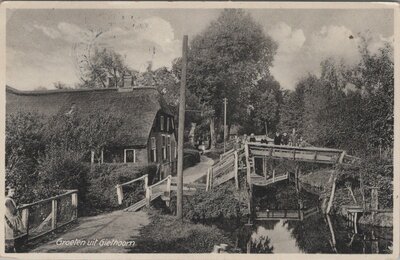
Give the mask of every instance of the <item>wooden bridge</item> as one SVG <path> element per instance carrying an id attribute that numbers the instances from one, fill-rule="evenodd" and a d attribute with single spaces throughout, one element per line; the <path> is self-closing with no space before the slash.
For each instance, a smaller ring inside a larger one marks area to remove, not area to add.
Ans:
<path id="1" fill-rule="evenodd" d="M 21 205 L 17 208 L 19 213 L 21 214 L 22 223 L 25 230 L 14 237 L 14 239 L 21 239 L 26 242 L 42 237 L 76 220 L 77 218 L 78 196 L 77 194 L 78 190 L 66 190 L 63 194 L 44 199 L 33 203 Z"/>
<path id="2" fill-rule="evenodd" d="M 253 143 L 251 142 L 246 145 L 248 152 L 247 156 L 258 158 L 284 159 L 296 161 L 305 162 L 328 164 L 354 164 L 360 159 L 353 156 L 346 155 L 346 151 L 342 150 L 328 148 L 312 147 L 308 147 L 286 146 L 266 144 L 258 143 Z"/>
<path id="3" fill-rule="evenodd" d="M 273 210 L 257 211 L 256 214 L 255 220 L 265 221 L 266 220 L 274 220 L 279 219 L 297 221 L 301 221 L 319 212 L 319 208 L 317 207 L 312 207 L 314 208 L 306 209 L 289 209 Z"/>
<path id="4" fill-rule="evenodd" d="M 220 160 L 209 169 L 207 173 L 207 177 L 206 190 L 209 190 L 230 180 L 235 179 L 236 188 L 239 188 L 239 171 L 246 169 L 247 173 L 247 181 L 249 185 L 266 186 L 289 178 L 289 172 L 277 176 L 274 168 L 271 173 L 268 173 L 267 166 L 267 159 L 286 160 L 297 162 L 302 162 L 326 164 L 337 165 L 335 164 L 350 165 L 357 165 L 361 159 L 353 156 L 347 155 L 346 151 L 337 149 L 314 147 L 280 146 L 281 145 L 264 144 L 256 142 L 249 142 L 244 145 L 244 148 L 230 150 L 225 153 L 220 155 Z M 255 159 L 262 159 L 263 163 L 263 175 L 257 174 L 255 168 Z M 297 167 L 294 173 L 296 179 L 300 169 Z"/>
<path id="5" fill-rule="evenodd" d="M 145 191 L 145 198 L 141 199 L 132 205 L 123 210 L 126 211 L 136 211 L 146 206 L 149 207 L 151 202 L 156 199 L 160 197 L 169 205 L 171 194 L 171 182 L 172 176 L 170 175 L 156 183 L 152 185 L 148 186 L 148 176 L 147 174 L 140 177 L 130 181 L 120 184 L 116 185 L 117 194 L 118 200 L 118 204 L 121 206 L 124 200 L 124 195 L 123 188 L 137 183 L 138 182 L 143 182 L 143 188 Z"/>

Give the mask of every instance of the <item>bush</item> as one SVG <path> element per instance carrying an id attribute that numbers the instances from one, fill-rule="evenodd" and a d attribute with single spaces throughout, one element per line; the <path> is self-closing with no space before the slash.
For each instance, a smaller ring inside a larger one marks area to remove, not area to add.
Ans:
<path id="1" fill-rule="evenodd" d="M 189 167 L 191 167 L 195 165 L 200 162 L 200 154 L 198 150 L 188 149 L 184 149 L 184 155 L 183 164 L 183 168 L 185 169 Z"/>
<path id="2" fill-rule="evenodd" d="M 231 244 L 231 241 L 226 237 L 217 228 L 198 224 L 194 224 L 187 221 L 182 221 L 177 219 L 173 216 L 166 215 L 162 215 L 158 213 L 151 214 L 151 223 L 143 228 L 140 233 L 140 237 L 136 241 L 136 245 L 132 250 L 133 252 L 148 253 L 174 253 L 178 252 L 183 253 L 210 253 L 212 250 L 214 245 L 224 243 Z"/>
<path id="3" fill-rule="evenodd" d="M 41 159 L 38 167 L 39 171 L 37 193 L 44 197 L 48 197 L 60 194 L 65 190 L 70 189 L 78 189 L 78 194 L 79 208 L 82 208 L 86 199 L 88 182 L 87 176 L 90 170 L 89 166 L 82 162 L 80 154 L 76 152 L 57 149 L 51 149 L 44 158 Z"/>
<path id="4" fill-rule="evenodd" d="M 244 191 L 236 191 L 234 185 L 230 183 L 227 183 L 215 188 L 211 192 L 206 192 L 203 190 L 197 190 L 194 195 L 184 197 L 183 208 L 183 213 L 186 218 L 195 221 L 214 220 L 222 218 L 228 219 L 235 218 L 240 218 L 248 215 L 249 214 L 247 202 L 247 193 Z M 173 197 L 171 203 L 171 208 L 176 209 L 176 197 Z"/>
<path id="5" fill-rule="evenodd" d="M 112 164 L 95 165 L 89 175 L 89 186 L 85 210 L 81 213 L 88 215 L 109 211 L 120 208 L 118 204 L 117 195 L 115 186 L 147 174 L 149 175 L 149 185 L 156 181 L 157 181 L 156 171 L 157 165 L 140 166 Z M 126 207 L 144 198 L 143 181 L 136 182 L 137 183 L 123 187 L 124 199 L 122 207 Z"/>

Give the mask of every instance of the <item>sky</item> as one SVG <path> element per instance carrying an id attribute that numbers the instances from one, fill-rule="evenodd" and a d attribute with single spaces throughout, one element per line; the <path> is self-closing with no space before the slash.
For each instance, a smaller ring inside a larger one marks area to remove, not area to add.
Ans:
<path id="1" fill-rule="evenodd" d="M 148 62 L 152 61 L 154 69 L 163 66 L 170 67 L 173 59 L 181 55 L 182 41 L 183 35 L 187 34 L 190 40 L 195 35 L 202 32 L 220 13 L 222 9 L 49 9 L 6 9 L 6 84 L 21 90 L 32 90 L 40 87 L 53 88 L 53 83 L 59 81 L 72 86 L 79 82 L 81 71 L 79 62 L 94 46 L 113 49 L 124 57 L 129 67 L 142 71 L 147 67 Z M 357 47 L 360 41 L 358 34 L 363 33 L 371 38 L 370 49 L 374 52 L 386 42 L 394 43 L 394 18 L 393 9 L 255 9 L 246 10 L 262 27 L 265 33 L 274 39 L 279 46 L 270 72 L 284 89 L 294 89 L 297 81 L 309 73 L 319 75 L 321 61 L 331 56 L 344 61 L 348 66 L 357 63 L 360 58 Z"/>

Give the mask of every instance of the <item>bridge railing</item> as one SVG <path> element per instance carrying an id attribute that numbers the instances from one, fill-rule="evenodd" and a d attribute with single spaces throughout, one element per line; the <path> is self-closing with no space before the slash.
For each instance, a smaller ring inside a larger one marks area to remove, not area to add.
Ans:
<path id="1" fill-rule="evenodd" d="M 142 176 L 127 182 L 120 184 L 115 185 L 117 192 L 118 204 L 121 205 L 128 197 L 136 201 L 129 201 L 129 204 L 132 204 L 138 201 L 140 201 L 140 197 L 139 199 L 135 198 L 131 198 L 132 194 L 136 194 L 138 189 L 142 189 L 145 192 L 148 186 L 148 174 L 146 174 Z M 125 197 L 124 194 L 128 194 Z"/>
<path id="2" fill-rule="evenodd" d="M 25 237 L 26 241 L 29 241 L 50 233 L 56 229 L 66 225 L 77 219 L 78 215 L 78 196 L 77 194 L 78 190 L 67 190 L 65 193 L 32 203 L 19 206 L 18 209 L 21 215 L 22 223 L 26 231 L 16 237 Z"/>
<path id="3" fill-rule="evenodd" d="M 146 188 L 146 202 L 147 206 L 150 206 L 150 202 L 157 197 L 163 195 L 169 198 L 170 198 L 171 192 L 171 186 L 172 176 L 170 175 L 168 176 L 162 180 Z"/>
<path id="4" fill-rule="evenodd" d="M 252 156 L 259 157 L 269 157 L 282 158 L 292 160 L 306 161 L 313 162 L 333 164 L 341 162 L 345 153 L 343 150 L 332 149 L 328 148 L 308 147 L 285 146 L 265 144 L 255 143 L 248 143 L 249 149 Z"/>

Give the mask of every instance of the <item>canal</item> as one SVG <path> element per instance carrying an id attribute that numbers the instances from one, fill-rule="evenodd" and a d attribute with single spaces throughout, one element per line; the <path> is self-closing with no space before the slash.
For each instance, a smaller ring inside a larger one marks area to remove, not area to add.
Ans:
<path id="1" fill-rule="evenodd" d="M 304 215 L 302 219 L 294 219 L 280 218 L 265 220 L 255 220 L 249 225 L 248 223 L 234 224 L 228 222 L 222 223 L 217 223 L 217 225 L 232 241 L 231 252 L 244 253 L 317 253 L 366 254 L 377 253 L 384 254 L 391 253 L 392 241 L 393 233 L 391 228 L 379 228 L 371 226 L 365 226 L 359 225 L 355 234 L 354 227 L 349 226 L 347 221 L 340 216 L 326 216 L 319 211 L 311 211 L 311 214 Z M 319 200 L 318 196 L 304 191 L 296 192 L 294 186 L 287 182 L 284 182 L 275 184 L 268 188 L 260 188 L 255 190 L 255 201 L 258 212 L 269 212 L 269 216 L 274 212 L 282 212 L 284 209 L 289 210 L 294 210 L 299 209 L 301 204 L 306 211 L 311 208 L 319 205 Z"/>

